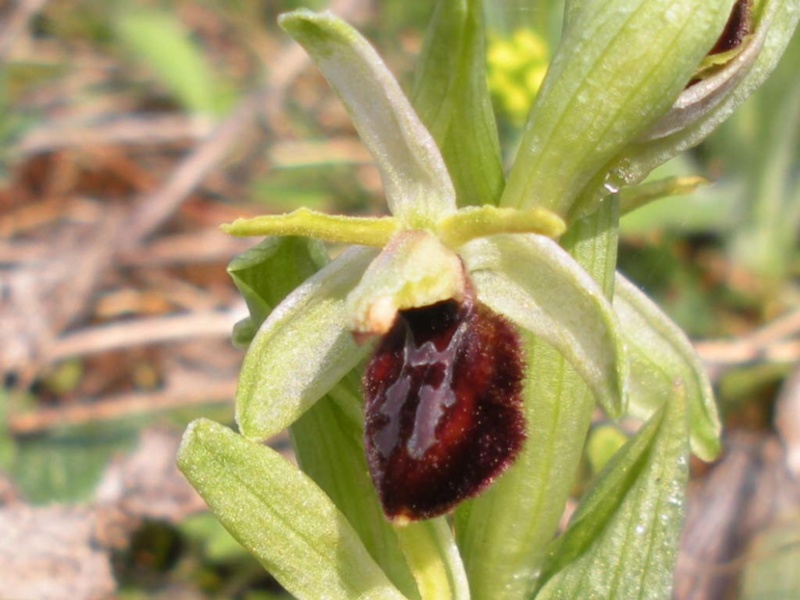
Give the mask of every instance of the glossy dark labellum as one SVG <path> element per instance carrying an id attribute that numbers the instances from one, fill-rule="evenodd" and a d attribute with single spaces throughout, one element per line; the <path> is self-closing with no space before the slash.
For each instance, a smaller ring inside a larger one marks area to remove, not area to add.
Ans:
<path id="1" fill-rule="evenodd" d="M 521 396 L 524 367 L 518 334 L 510 323 L 480 303 L 469 298 L 461 302 L 449 300 L 426 307 L 401 311 L 392 327 L 380 342 L 365 372 L 364 381 L 366 408 L 365 444 L 370 472 L 387 517 L 399 521 L 431 518 L 448 512 L 463 500 L 479 493 L 510 465 L 521 449 L 526 435 Z"/>

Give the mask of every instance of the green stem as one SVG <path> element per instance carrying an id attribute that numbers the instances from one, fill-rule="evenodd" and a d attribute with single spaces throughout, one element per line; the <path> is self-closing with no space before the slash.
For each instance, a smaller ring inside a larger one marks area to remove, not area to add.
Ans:
<path id="1" fill-rule="evenodd" d="M 352 217 L 336 215 L 329 215 L 303 208 L 287 214 L 261 216 L 248 219 L 238 219 L 232 223 L 220 226 L 224 232 L 239 237 L 262 236 L 295 236 L 312 237 L 329 242 L 379 247 L 384 247 L 399 228 L 397 220 L 392 217 Z"/>
<path id="2" fill-rule="evenodd" d="M 470 596 L 467 579 L 450 527 L 445 518 L 428 520 L 395 526 L 398 541 L 414 577 L 422 600 L 436 600 L 444 598 L 455 600 L 469 600 Z"/>

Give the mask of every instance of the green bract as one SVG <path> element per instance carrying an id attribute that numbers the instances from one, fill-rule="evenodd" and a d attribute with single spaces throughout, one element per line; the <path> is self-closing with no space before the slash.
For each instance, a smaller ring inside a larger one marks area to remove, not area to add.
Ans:
<path id="1" fill-rule="evenodd" d="M 272 236 L 232 262 L 229 269 L 251 312 L 236 328 L 235 342 L 248 346 L 235 401 L 239 434 L 204 420 L 187 430 L 178 464 L 230 532 L 261 561 L 288 590 L 300 598 L 611 598 L 668 597 L 682 513 L 688 449 L 708 460 L 718 453 L 720 426 L 706 376 L 686 337 L 639 290 L 615 273 L 620 185 L 638 183 L 652 167 L 703 137 L 757 86 L 776 62 L 800 15 L 798 0 L 756 2 L 755 30 L 742 49 L 694 88 L 685 89 L 725 24 L 734 0 L 587 0 L 567 2 L 564 36 L 531 113 L 506 184 L 486 81 L 482 6 L 478 0 L 440 0 L 431 20 L 411 104 L 367 40 L 332 14 L 298 11 L 282 16 L 280 25 L 309 52 L 345 105 L 380 170 L 390 216 L 371 218 L 326 215 L 303 209 L 284 215 L 236 221 L 224 228 L 233 235 Z M 386 331 L 399 311 L 474 293 L 477 300 L 514 323 L 520 332 L 527 366 L 523 391 L 528 439 L 516 463 L 482 495 L 457 507 L 452 522 L 443 517 L 399 527 L 386 521 L 368 475 L 363 446 L 364 425 L 359 376 L 372 347 L 363 338 Z M 612 417 L 630 414 L 647 421 L 641 431 L 608 462 L 564 535 L 552 542 L 579 463 L 596 402 Z M 260 443 L 288 427 L 295 445 L 298 468 Z M 697 182 L 673 182 L 628 193 L 621 210 L 632 209 L 662 190 L 689 188 Z M 353 245 L 331 261 L 319 240 Z"/>

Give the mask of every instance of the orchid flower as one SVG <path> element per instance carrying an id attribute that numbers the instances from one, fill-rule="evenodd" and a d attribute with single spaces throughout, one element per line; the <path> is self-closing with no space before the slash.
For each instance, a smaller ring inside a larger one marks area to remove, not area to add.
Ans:
<path id="1" fill-rule="evenodd" d="M 333 216 L 307 210 L 235 221 L 224 230 L 238 236 L 267 236 L 264 241 L 232 262 L 229 270 L 248 303 L 251 316 L 237 326 L 233 338 L 247 349 L 236 397 L 237 432 L 203 419 L 188 429 L 178 458 L 182 469 L 226 527 L 291 592 L 301 597 L 361 598 L 500 598 L 614 596 L 606 593 L 621 581 L 633 598 L 642 590 L 668 592 L 683 504 L 689 450 L 708 460 L 719 451 L 719 424 L 709 382 L 686 337 L 637 288 L 615 273 L 618 214 L 653 195 L 652 184 L 634 187 L 657 164 L 699 140 L 767 76 L 797 21 L 789 2 L 763 0 L 753 12 L 753 24 L 699 82 L 687 87 L 729 20 L 733 0 L 618 0 L 568 3 L 563 38 L 530 115 L 517 155 L 506 180 L 486 85 L 481 7 L 477 0 L 441 0 L 432 18 L 412 103 L 367 41 L 334 15 L 301 10 L 281 16 L 280 25 L 307 50 L 343 102 L 381 173 L 389 215 L 382 217 Z M 551 544 L 580 459 L 596 402 L 612 418 L 630 414 L 647 422 L 600 475 L 565 534 Z M 299 467 L 262 443 L 289 427 Z M 350 245 L 331 261 L 322 242 Z M 661 194 L 675 193 L 681 183 L 665 183 Z M 641 538 L 645 552 L 628 544 L 630 536 Z"/>

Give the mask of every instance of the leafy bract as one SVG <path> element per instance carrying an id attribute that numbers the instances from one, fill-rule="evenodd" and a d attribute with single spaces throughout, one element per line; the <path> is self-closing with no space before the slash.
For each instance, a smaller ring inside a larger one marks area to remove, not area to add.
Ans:
<path id="1" fill-rule="evenodd" d="M 518 207 L 545 206 L 566 217 L 584 188 L 596 176 L 602 180 L 609 162 L 667 111 L 688 82 L 726 22 L 733 0 L 710 3 L 705 0 L 608 0 L 604 2 L 574 2 L 568 11 L 569 24 L 533 107 L 500 204 Z M 593 204 L 586 212 L 597 207 Z"/>
<path id="2" fill-rule="evenodd" d="M 291 593 L 300 598 L 333 598 L 345 600 L 360 598 L 400 599 L 405 598 L 389 581 L 373 560 L 347 520 L 326 495 L 305 475 L 274 450 L 249 440 L 212 421 L 201 419 L 189 424 L 178 454 L 179 467 L 232 535 L 257 558 L 272 575 Z"/>
<path id="3" fill-rule="evenodd" d="M 658 411 L 637 435 L 622 448 L 601 473 L 593 487 L 587 493 L 565 534 L 554 542 L 550 556 L 543 569 L 540 591 L 536 595 L 537 600 L 586 598 L 659 599 L 669 598 L 683 516 L 684 495 L 688 477 L 688 437 L 686 405 L 681 386 L 676 386 L 673 398 Z"/>
<path id="4" fill-rule="evenodd" d="M 360 278 L 376 252 L 366 248 L 351 248 L 292 292 L 264 322 L 250 345 L 242 367 L 236 398 L 236 417 L 242 432 L 247 437 L 263 440 L 285 429 L 367 355 L 370 347 L 356 345 L 346 327 L 347 315 L 344 299 Z"/>
<path id="5" fill-rule="evenodd" d="M 797 0 L 764 0 L 757 8 L 753 35 L 745 41 L 746 47 L 711 81 L 701 83 L 702 87 L 695 91 L 691 87 L 681 94 L 678 105 L 639 139 L 633 140 L 608 161 L 603 172 L 584 188 L 580 205 L 574 210 L 585 213 L 590 212 L 595 203 L 607 193 L 609 184 L 615 187 L 639 183 L 654 169 L 678 154 L 698 144 L 731 115 L 733 111 L 758 89 L 775 67 L 792 37 L 800 17 L 800 7 Z M 728 1 L 719 5 L 730 6 Z"/>
<path id="6" fill-rule="evenodd" d="M 599 286 L 559 245 L 546 237 L 531 236 L 497 236 L 473 245 L 474 252 L 465 253 L 465 260 L 474 280 L 480 300 L 524 329 L 542 338 L 559 350 L 582 376 L 606 411 L 613 416 L 622 414 L 624 407 L 624 388 L 626 377 L 626 361 L 617 323 L 610 305 Z"/>
<path id="7" fill-rule="evenodd" d="M 300 10 L 280 16 L 279 24 L 307 50 L 344 103 L 362 140 L 373 155 L 381 172 L 388 205 L 392 214 L 408 226 L 428 226 L 443 215 L 455 210 L 455 193 L 443 159 L 432 137 L 417 116 L 397 82 L 370 44 L 351 26 L 330 14 Z"/>
<path id="8" fill-rule="evenodd" d="M 711 386 L 703 365 L 686 336 L 648 297 L 622 276 L 618 274 L 613 305 L 618 317 L 626 344 L 630 368 L 628 387 L 629 391 L 629 409 L 631 414 L 646 419 L 674 396 L 674 387 L 677 381 L 682 385 L 688 408 L 692 451 L 704 460 L 713 460 L 720 450 L 720 434 L 721 428 Z"/>

